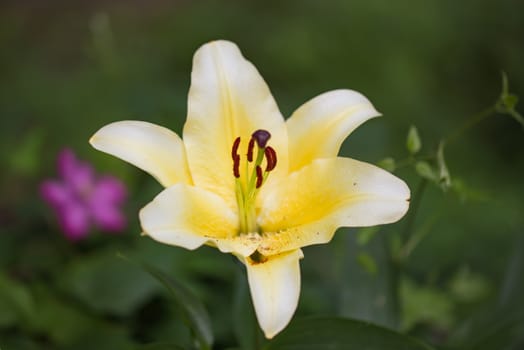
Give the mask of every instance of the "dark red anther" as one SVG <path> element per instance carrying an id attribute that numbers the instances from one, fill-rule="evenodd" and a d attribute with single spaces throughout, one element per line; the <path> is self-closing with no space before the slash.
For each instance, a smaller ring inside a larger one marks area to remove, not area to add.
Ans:
<path id="1" fill-rule="evenodd" d="M 252 162 L 253 160 L 253 155 L 254 143 L 255 141 L 252 137 L 249 142 L 248 147 L 247 158 L 248 162 Z"/>
<path id="2" fill-rule="evenodd" d="M 263 182 L 263 175 L 262 170 L 260 166 L 257 166 L 256 169 L 256 177 L 257 175 L 256 187 L 257 189 L 261 187 Z"/>
<path id="3" fill-rule="evenodd" d="M 235 178 L 239 178 L 240 176 L 240 156 L 238 155 L 234 155 L 233 160 L 233 171 Z"/>
<path id="4" fill-rule="evenodd" d="M 267 143 L 271 136 L 271 135 L 268 131 L 261 129 L 257 130 L 252 134 L 252 139 L 255 139 L 259 148 L 265 148 Z"/>
<path id="5" fill-rule="evenodd" d="M 237 137 L 234 142 L 232 148 L 232 150 L 231 155 L 233 160 L 235 161 L 235 158 L 238 157 L 238 151 L 239 145 L 241 140 L 240 137 Z"/>
<path id="6" fill-rule="evenodd" d="M 268 146 L 267 146 L 264 151 L 266 159 L 266 172 L 270 172 L 271 171 L 276 167 L 277 163 L 277 159 L 276 152 L 272 147 Z"/>

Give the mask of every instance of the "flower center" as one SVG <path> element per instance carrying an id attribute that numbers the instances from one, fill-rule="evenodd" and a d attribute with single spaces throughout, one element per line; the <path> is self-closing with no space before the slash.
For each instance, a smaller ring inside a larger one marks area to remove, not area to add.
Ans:
<path id="1" fill-rule="evenodd" d="M 270 172 L 275 169 L 277 162 L 277 158 L 275 150 L 271 147 L 267 145 L 271 135 L 268 131 L 260 129 L 253 133 L 247 147 L 247 152 L 243 163 L 238 151 L 241 141 L 240 137 L 236 138 L 233 144 L 231 154 L 233 162 L 233 174 L 235 178 L 235 192 L 239 212 L 240 228 L 240 233 L 258 233 L 258 227 L 256 221 L 256 214 L 255 201 L 257 193 L 268 177 Z M 256 147 L 256 157 L 254 157 L 255 145 Z M 263 163 L 266 164 L 263 170 Z"/>

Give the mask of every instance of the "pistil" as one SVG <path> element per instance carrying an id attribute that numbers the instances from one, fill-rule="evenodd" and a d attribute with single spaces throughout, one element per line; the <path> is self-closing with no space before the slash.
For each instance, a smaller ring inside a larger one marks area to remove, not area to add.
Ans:
<path id="1" fill-rule="evenodd" d="M 235 178 L 235 191 L 238 208 L 240 225 L 239 234 L 255 233 L 259 231 L 256 221 L 256 212 L 255 203 L 256 195 L 267 179 L 271 171 L 276 167 L 277 161 L 276 151 L 271 147 L 267 145 L 271 135 L 268 131 L 260 129 L 253 133 L 248 144 L 245 163 L 243 172 L 240 171 L 241 158 L 238 152 L 241 140 L 238 136 L 233 143 L 231 155 L 233 162 L 233 174 Z M 256 159 L 254 157 L 255 144 L 257 149 Z M 265 171 L 262 166 L 265 159 Z"/>

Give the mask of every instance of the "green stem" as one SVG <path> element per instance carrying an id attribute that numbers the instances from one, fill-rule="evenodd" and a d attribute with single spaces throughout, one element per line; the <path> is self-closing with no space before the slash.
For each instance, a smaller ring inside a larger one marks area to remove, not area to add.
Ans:
<path id="1" fill-rule="evenodd" d="M 413 234 L 410 237 L 401 249 L 400 254 L 399 252 L 402 262 L 409 257 L 409 256 L 419 243 L 430 233 L 430 229 L 437 220 L 439 216 L 435 214 L 427 220 L 425 224 Z"/>
<path id="2" fill-rule="evenodd" d="M 421 180 L 417 188 L 412 197 L 412 202 L 411 209 L 407 218 L 406 225 L 402 233 L 403 245 L 398 252 L 390 253 L 390 260 L 392 263 L 391 275 L 392 273 L 392 285 L 394 308 L 396 310 L 397 318 L 396 322 L 402 318 L 402 302 L 400 298 L 400 286 L 403 273 L 403 267 L 404 263 L 403 258 L 403 254 L 405 242 L 409 242 L 409 237 L 413 228 L 414 223 L 421 205 L 422 198 L 428 183 L 427 179 L 421 179 Z"/>
<path id="3" fill-rule="evenodd" d="M 410 166 L 419 161 L 426 160 L 431 160 L 435 159 L 436 155 L 435 154 L 431 154 L 429 155 L 419 156 L 413 155 L 415 156 L 410 156 L 399 161 L 396 163 L 394 171 L 405 167 Z"/>
<path id="4" fill-rule="evenodd" d="M 484 110 L 471 116 L 471 117 L 467 119 L 457 128 L 449 135 L 443 139 L 446 144 L 449 144 L 453 142 L 460 136 L 477 124 L 486 119 L 492 115 L 496 112 L 495 106 L 492 106 Z"/>
<path id="5" fill-rule="evenodd" d="M 411 235 L 415 221 L 421 205 L 423 195 L 428 184 L 428 180 L 422 178 L 415 192 L 412 197 L 412 201 L 410 213 L 407 219 L 406 225 L 402 234 L 402 237 L 405 243 L 408 241 Z"/>

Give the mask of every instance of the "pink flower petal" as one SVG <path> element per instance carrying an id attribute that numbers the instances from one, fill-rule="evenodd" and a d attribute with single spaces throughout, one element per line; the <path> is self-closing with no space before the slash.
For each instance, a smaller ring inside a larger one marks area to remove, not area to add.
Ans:
<path id="1" fill-rule="evenodd" d="M 123 230 L 126 226 L 126 218 L 124 214 L 120 211 L 118 207 L 111 205 L 103 204 L 101 205 L 95 205 L 90 208 L 91 210 L 90 212 L 95 223 L 98 227 L 104 231 L 114 232 L 118 232 Z"/>
<path id="2" fill-rule="evenodd" d="M 76 157 L 73 151 L 69 148 L 65 148 L 58 154 L 57 159 L 57 165 L 58 173 L 61 178 L 65 179 L 69 178 L 71 173 L 73 172 L 77 162 Z"/>
<path id="3" fill-rule="evenodd" d="M 75 192 L 82 193 L 89 191 L 93 185 L 94 181 L 94 171 L 90 163 L 79 161 L 71 149 L 64 149 L 58 154 L 57 163 L 58 172 L 66 184 L 70 186 Z"/>
<path id="4" fill-rule="evenodd" d="M 66 237 L 67 238 L 73 241 L 77 241 L 86 237 L 89 232 L 89 214 L 86 208 L 80 203 L 71 201 L 67 204 L 57 209 L 58 221 L 61 228 Z"/>
<path id="5" fill-rule="evenodd" d="M 50 205 L 56 208 L 66 205 L 73 199 L 73 195 L 68 187 L 57 181 L 51 180 L 46 181 L 42 182 L 39 189 L 41 197 L 45 201 Z"/>
<path id="6" fill-rule="evenodd" d="M 101 176 L 96 182 L 93 188 L 89 198 L 90 202 L 94 205 L 97 203 L 101 204 L 105 203 L 112 204 L 122 204 L 127 197 L 127 191 L 125 185 L 121 181 L 114 177 L 110 176 Z"/>

